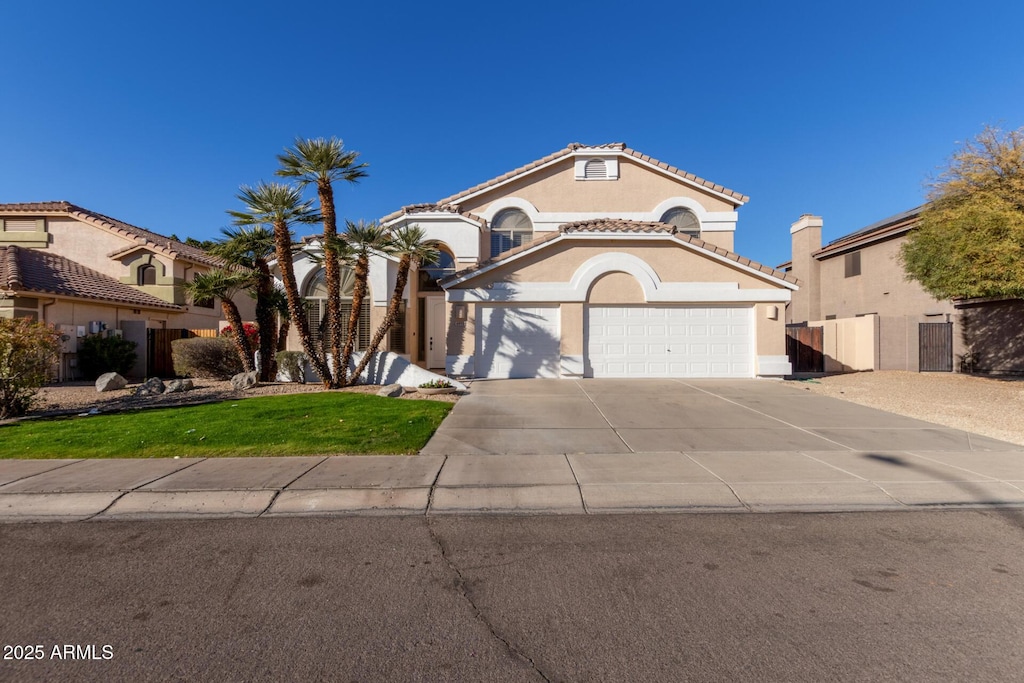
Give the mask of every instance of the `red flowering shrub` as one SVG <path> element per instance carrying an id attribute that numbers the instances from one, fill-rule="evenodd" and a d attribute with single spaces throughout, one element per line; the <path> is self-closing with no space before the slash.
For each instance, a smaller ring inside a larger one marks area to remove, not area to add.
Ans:
<path id="1" fill-rule="evenodd" d="M 259 330 L 257 325 L 252 323 L 243 323 L 243 329 L 251 349 L 255 351 L 259 348 Z M 230 325 L 225 327 L 221 331 L 219 335 L 229 337 L 235 333 Z"/>

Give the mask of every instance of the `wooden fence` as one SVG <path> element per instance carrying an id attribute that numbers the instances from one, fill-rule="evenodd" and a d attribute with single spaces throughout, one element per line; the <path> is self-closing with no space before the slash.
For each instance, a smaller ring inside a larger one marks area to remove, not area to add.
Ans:
<path id="1" fill-rule="evenodd" d="M 199 329 L 195 330 L 183 329 L 147 329 L 147 364 L 146 377 L 172 378 L 176 376 L 173 365 L 172 354 L 172 342 L 176 340 L 198 337 L 205 337 L 210 338 L 218 336 L 218 329 Z"/>
<path id="2" fill-rule="evenodd" d="M 823 327 L 797 326 L 793 325 L 786 328 L 787 338 L 787 354 L 792 365 L 792 372 L 824 372 L 823 335 Z"/>

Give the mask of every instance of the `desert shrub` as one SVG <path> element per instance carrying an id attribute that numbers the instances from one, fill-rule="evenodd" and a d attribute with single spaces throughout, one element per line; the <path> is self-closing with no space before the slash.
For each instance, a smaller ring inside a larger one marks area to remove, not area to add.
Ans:
<path id="1" fill-rule="evenodd" d="M 175 373 L 180 376 L 224 380 L 244 371 L 236 349 L 231 339 L 223 336 L 215 338 L 191 338 L 172 341 L 172 359 Z"/>
<path id="2" fill-rule="evenodd" d="M 137 343 L 115 336 L 92 335 L 80 339 L 77 353 L 78 367 L 86 379 L 94 380 L 104 373 L 115 372 L 122 375 L 128 374 L 136 361 L 137 355 L 135 351 Z"/>
<path id="3" fill-rule="evenodd" d="M 23 318 L 13 319 L 0 318 L 0 420 L 25 414 L 31 406 L 37 391 L 51 376 L 61 353 L 61 333 L 52 326 Z"/>
<path id="4" fill-rule="evenodd" d="M 282 351 L 277 353 L 276 358 L 279 373 L 288 377 L 290 381 L 304 384 L 305 354 L 297 351 Z"/>

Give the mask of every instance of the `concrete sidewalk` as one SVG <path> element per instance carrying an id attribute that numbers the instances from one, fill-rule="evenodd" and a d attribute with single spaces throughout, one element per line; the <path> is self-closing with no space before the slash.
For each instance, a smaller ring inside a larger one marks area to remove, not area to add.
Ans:
<path id="1" fill-rule="evenodd" d="M 538 513 L 575 514 L 638 512 L 750 512 L 898 510 L 941 507 L 1024 506 L 1024 450 L 798 451 L 716 451 L 507 455 L 341 456 L 322 457 L 125 460 L 0 460 L 0 522 L 295 516 L 363 514 Z"/>

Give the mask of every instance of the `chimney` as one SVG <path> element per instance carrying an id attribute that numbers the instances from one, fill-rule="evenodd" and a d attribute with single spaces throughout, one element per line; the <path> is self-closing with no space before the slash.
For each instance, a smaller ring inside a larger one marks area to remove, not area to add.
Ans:
<path id="1" fill-rule="evenodd" d="M 792 272 L 801 282 L 799 291 L 793 293 L 792 300 L 789 310 L 790 318 L 787 322 L 797 323 L 821 320 L 820 263 L 812 254 L 821 249 L 821 234 L 823 223 L 822 217 L 804 213 L 791 227 L 792 261 Z"/>

